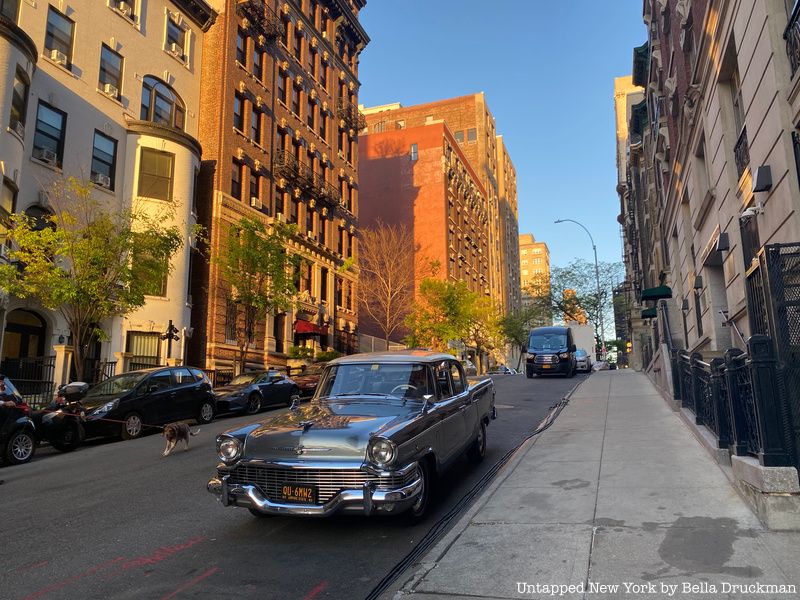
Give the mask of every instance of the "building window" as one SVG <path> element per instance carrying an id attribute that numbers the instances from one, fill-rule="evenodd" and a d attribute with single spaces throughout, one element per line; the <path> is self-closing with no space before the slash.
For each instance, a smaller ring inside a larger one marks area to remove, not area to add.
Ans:
<path id="1" fill-rule="evenodd" d="M 24 129 L 26 122 L 27 104 L 29 92 L 29 81 L 25 72 L 18 67 L 16 70 L 12 93 L 12 100 L 9 125 L 11 129 L 20 135 L 20 137 L 24 137 Z"/>
<path id="2" fill-rule="evenodd" d="M 17 20 L 17 16 L 19 4 L 19 0 L 0 0 L 0 15 L 13 22 L 16 24 Z"/>
<path id="3" fill-rule="evenodd" d="M 288 77 L 279 74 L 277 77 L 277 99 L 286 105 L 287 103 L 286 95 L 287 91 L 287 81 Z"/>
<path id="4" fill-rule="evenodd" d="M 338 254 L 344 256 L 345 234 L 345 230 L 340 228 L 338 229 L 337 250 Z"/>
<path id="5" fill-rule="evenodd" d="M 299 291 L 312 293 L 312 267 L 310 262 L 303 260 L 300 265 L 299 272 L 300 277 L 299 284 Z"/>
<path id="6" fill-rule="evenodd" d="M 321 110 L 320 113 L 319 124 L 319 128 L 318 132 L 320 137 L 327 142 L 327 125 L 328 117 L 326 113 Z"/>
<path id="7" fill-rule="evenodd" d="M 354 254 L 355 238 L 352 233 L 347 233 L 348 239 L 347 258 L 353 258 Z"/>
<path id="8" fill-rule="evenodd" d="M 327 70 L 328 69 L 327 64 L 323 61 L 320 62 L 319 77 L 319 82 L 323 88 L 327 90 L 328 83 Z"/>
<path id="9" fill-rule="evenodd" d="M 307 101 L 307 125 L 313 130 L 315 127 L 315 103 L 310 96 Z"/>
<path id="10" fill-rule="evenodd" d="M 276 187 L 275 192 L 275 214 L 283 214 L 285 206 L 285 191 L 278 187 Z"/>
<path id="11" fill-rule="evenodd" d="M 310 48 L 308 54 L 308 71 L 312 76 L 315 80 L 318 76 L 316 67 L 317 63 L 316 59 L 317 55 L 316 51 Z"/>
<path id="12" fill-rule="evenodd" d="M 261 178 L 256 171 L 251 170 L 250 173 L 249 187 L 249 191 L 251 199 L 251 204 L 260 204 L 260 200 L 261 196 L 260 189 Z M 252 199 L 256 199 L 256 202 L 253 202 Z"/>
<path id="13" fill-rule="evenodd" d="M 312 25 L 315 25 L 316 21 L 316 14 L 317 4 L 316 0 L 309 0 L 308 9 L 309 9 L 308 13 L 309 19 Z"/>
<path id="14" fill-rule="evenodd" d="M 327 231 L 327 220 L 321 213 L 318 220 L 318 240 L 322 245 L 326 245 Z"/>
<path id="15" fill-rule="evenodd" d="M 101 57 L 99 77 L 99 89 L 115 99 L 119 99 L 121 91 L 123 60 L 122 56 L 104 44 L 101 46 Z"/>
<path id="16" fill-rule="evenodd" d="M 296 31 L 294 38 L 294 43 L 293 52 L 295 57 L 298 61 L 302 63 L 302 43 L 303 37 L 300 32 Z"/>
<path id="17" fill-rule="evenodd" d="M 172 197 L 174 156 L 173 154 L 148 148 L 141 149 L 138 185 L 138 196 L 171 201 Z"/>
<path id="18" fill-rule="evenodd" d="M 281 42 L 284 46 L 284 47 L 289 48 L 289 41 L 291 25 L 291 21 L 287 19 L 284 22 L 284 28 L 282 33 Z"/>
<path id="19" fill-rule="evenodd" d="M 410 158 L 413 162 L 414 161 L 418 160 L 418 146 L 416 143 L 412 143 L 410 149 Z"/>
<path id="20" fill-rule="evenodd" d="M 291 110 L 295 115 L 299 117 L 300 113 L 300 89 L 296 86 L 293 85 L 292 87 Z"/>
<path id="21" fill-rule="evenodd" d="M 457 131 L 454 136 L 456 141 L 461 144 L 464 142 L 464 132 L 462 129 L 461 131 Z"/>
<path id="22" fill-rule="evenodd" d="M 183 130 L 185 123 L 185 115 L 186 111 L 184 103 L 175 91 L 168 85 L 162 81 L 152 76 L 146 76 L 143 81 L 142 102 L 140 114 L 140 119 L 169 127 Z"/>
<path id="23" fill-rule="evenodd" d="M 167 18 L 167 49 L 176 56 L 182 60 L 185 60 L 187 45 L 187 31 L 174 22 L 171 18 Z"/>
<path id="24" fill-rule="evenodd" d="M 234 99 L 233 120 L 233 124 L 234 128 L 242 132 L 244 131 L 244 100 L 242 96 L 236 93 Z"/>
<path id="25" fill-rule="evenodd" d="M 258 46 L 254 44 L 252 52 L 252 73 L 259 81 L 263 81 L 263 76 L 264 64 L 263 59 L 264 53 Z"/>
<path id="26" fill-rule="evenodd" d="M 168 267 L 164 258 L 164 262 L 152 256 L 148 250 L 138 245 L 134 250 L 132 260 L 133 277 L 137 280 L 150 280 L 148 286 L 144 290 L 144 294 L 150 296 L 165 297 L 167 293 L 167 289 Z M 160 271 L 161 277 L 152 281 L 154 275 Z"/>
<path id="27" fill-rule="evenodd" d="M 49 57 L 56 62 L 71 70 L 72 62 L 72 53 L 74 29 L 74 22 L 50 5 L 49 9 L 46 28 L 46 34 L 44 46 Z"/>
<path id="28" fill-rule="evenodd" d="M 261 144 L 262 128 L 262 115 L 261 111 L 253 109 L 251 113 L 251 129 L 250 134 L 251 140 L 255 143 L 259 145 Z"/>
<path id="29" fill-rule="evenodd" d="M 467 139 L 468 143 L 472 143 L 476 142 L 477 138 L 477 133 L 475 128 L 471 128 L 467 130 Z"/>
<path id="30" fill-rule="evenodd" d="M 243 66 L 246 66 L 247 62 L 247 35 L 242 29 L 238 29 L 236 41 L 236 61 Z"/>
<path id="31" fill-rule="evenodd" d="M 231 176 L 231 196 L 237 199 L 241 200 L 242 194 L 243 164 L 237 160 L 234 159 L 232 163 Z"/>
<path id="32" fill-rule="evenodd" d="M 226 303 L 225 318 L 225 337 L 226 343 L 231 344 L 237 343 L 237 329 L 238 307 L 236 303 L 233 300 L 229 298 Z"/>
<path id="33" fill-rule="evenodd" d="M 745 121 L 745 111 L 744 111 L 741 87 L 738 70 L 734 70 L 730 80 L 732 102 L 734 122 L 735 132 L 737 136 L 739 136 L 744 127 Z"/>
<path id="34" fill-rule="evenodd" d="M 65 113 L 41 101 L 40 100 L 38 108 L 35 134 L 33 146 L 33 157 L 53 165 L 60 167 L 62 163 L 66 123 L 66 113 Z"/>
<path id="35" fill-rule="evenodd" d="M 106 188 L 113 190 L 115 183 L 115 172 L 117 141 L 96 130 L 95 129 L 93 144 L 93 148 L 91 168 L 91 178 L 93 182 Z"/>
<path id="36" fill-rule="evenodd" d="M 288 222 L 292 224 L 297 224 L 298 220 L 299 204 L 297 199 L 291 197 L 289 204 L 289 211 Z"/>
<path id="37" fill-rule="evenodd" d="M 326 267 L 322 267 L 320 273 L 320 300 L 327 302 L 328 298 L 328 284 L 329 272 Z"/>
<path id="38" fill-rule="evenodd" d="M 306 232 L 309 237 L 314 237 L 314 217 L 315 211 L 310 208 L 306 208 L 306 221 L 305 225 L 306 227 Z"/>
<path id="39" fill-rule="evenodd" d="M 0 246 L 5 247 L 9 228 L 11 227 L 10 219 L 10 215 L 14 212 L 16 199 L 17 190 L 13 183 L 8 178 L 2 178 L 2 187 L 0 190 Z"/>

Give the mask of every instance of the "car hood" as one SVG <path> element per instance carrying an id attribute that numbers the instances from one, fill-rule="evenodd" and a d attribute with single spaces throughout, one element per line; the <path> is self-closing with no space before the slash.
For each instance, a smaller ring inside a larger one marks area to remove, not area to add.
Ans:
<path id="1" fill-rule="evenodd" d="M 315 401 L 285 413 L 246 427 L 245 459 L 324 462 L 364 460 L 368 441 L 373 435 L 378 435 L 417 412 L 420 408 L 364 400 L 348 400 L 337 401 L 329 400 Z"/>
<path id="2" fill-rule="evenodd" d="M 84 397 L 80 402 L 86 412 L 88 412 L 100 407 L 114 400 L 120 399 L 127 396 L 129 392 L 124 393 L 100 395 L 88 397 Z"/>
<path id="3" fill-rule="evenodd" d="M 247 389 L 251 384 L 246 384 L 230 385 L 215 387 L 214 390 L 215 394 L 220 395 L 226 395 L 237 392 L 241 392 Z"/>

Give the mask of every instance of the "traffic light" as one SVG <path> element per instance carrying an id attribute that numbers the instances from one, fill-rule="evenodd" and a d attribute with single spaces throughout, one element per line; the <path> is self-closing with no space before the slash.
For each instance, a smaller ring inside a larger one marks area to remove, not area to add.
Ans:
<path id="1" fill-rule="evenodd" d="M 626 353 L 631 353 L 632 351 L 632 342 L 627 340 L 625 349 Z"/>

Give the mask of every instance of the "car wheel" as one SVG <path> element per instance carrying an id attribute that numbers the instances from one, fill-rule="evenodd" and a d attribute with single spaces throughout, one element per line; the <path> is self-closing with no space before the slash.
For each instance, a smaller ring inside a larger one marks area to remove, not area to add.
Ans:
<path id="1" fill-rule="evenodd" d="M 77 448 L 81 443 L 84 437 L 81 424 L 74 422 L 72 424 L 65 426 L 58 436 L 50 440 L 50 443 L 53 447 L 62 452 L 68 452 Z"/>
<path id="2" fill-rule="evenodd" d="M 533 378 L 533 372 L 531 371 L 526 371 L 526 375 L 529 379 Z"/>
<path id="3" fill-rule="evenodd" d="M 5 458 L 8 464 L 21 464 L 30 461 L 34 454 L 36 445 L 34 437 L 27 431 L 19 431 L 12 435 L 6 447 Z"/>
<path id="4" fill-rule="evenodd" d="M 140 437 L 143 429 L 142 421 L 140 415 L 136 413 L 129 413 L 124 420 L 121 429 L 121 436 L 123 440 L 128 440 Z"/>
<path id="5" fill-rule="evenodd" d="M 247 403 L 245 409 L 246 414 L 250 415 L 255 414 L 259 412 L 261 408 L 261 398 L 259 394 L 254 392 L 248 398 Z M 213 408 L 212 410 L 212 418 L 213 416 Z M 202 407 L 201 410 L 202 413 Z"/>
<path id="6" fill-rule="evenodd" d="M 290 393 L 289 398 L 287 405 L 288 406 L 298 405 L 300 402 L 300 394 L 298 388 L 293 388 Z"/>
<path id="7" fill-rule="evenodd" d="M 467 455 L 470 461 L 474 463 L 479 463 L 485 458 L 487 443 L 487 438 L 486 436 L 487 430 L 485 422 L 481 421 L 477 437 L 468 450 Z"/>
<path id="8" fill-rule="evenodd" d="M 204 401 L 201 406 L 198 415 L 197 419 L 198 423 L 203 424 L 208 424 L 213 420 L 214 416 L 214 408 L 213 404 L 209 401 Z"/>
<path id="9" fill-rule="evenodd" d="M 427 514 L 430 503 L 432 488 L 434 479 L 429 461 L 424 460 L 419 463 L 417 468 L 422 482 L 422 487 L 421 491 L 413 505 L 408 509 L 407 516 L 414 523 L 422 521 Z"/>

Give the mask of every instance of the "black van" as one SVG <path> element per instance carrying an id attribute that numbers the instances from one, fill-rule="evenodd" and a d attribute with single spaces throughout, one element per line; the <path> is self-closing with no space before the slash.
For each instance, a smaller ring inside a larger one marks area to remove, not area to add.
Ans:
<path id="1" fill-rule="evenodd" d="M 534 375 L 560 374 L 566 377 L 572 377 L 576 371 L 576 348 L 571 330 L 567 327 L 539 327 L 531 331 L 528 343 L 526 362 L 526 376 L 531 379 Z"/>

